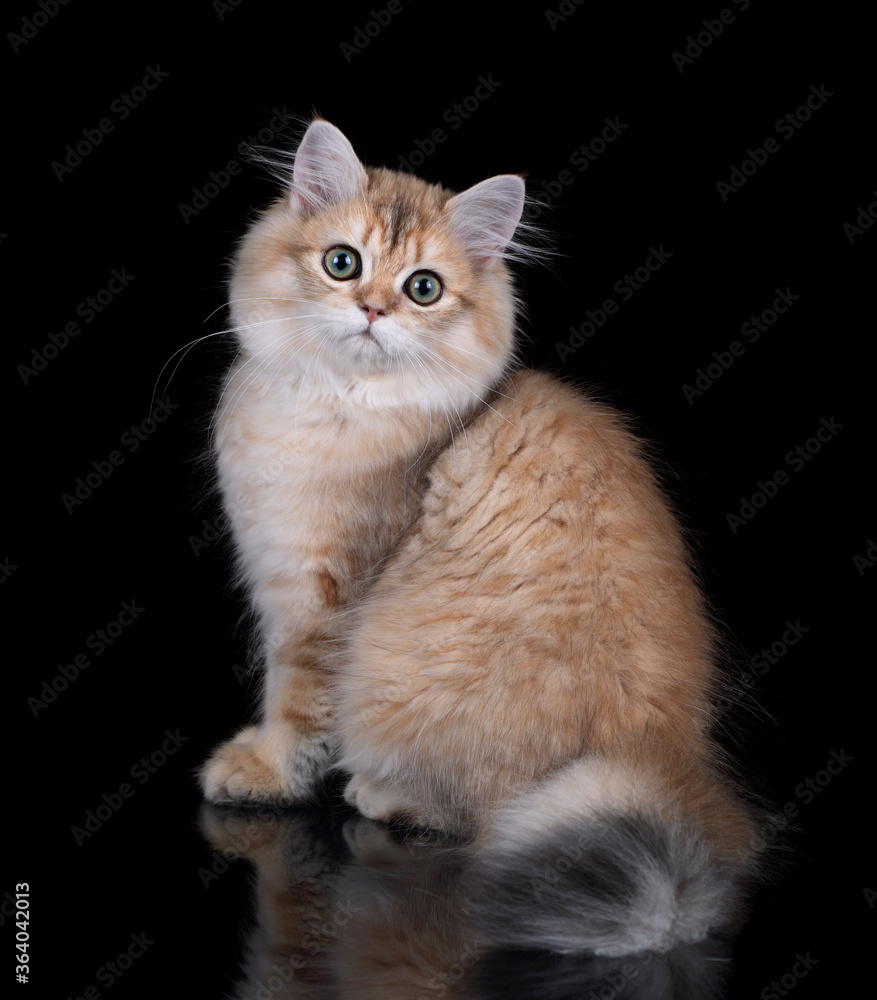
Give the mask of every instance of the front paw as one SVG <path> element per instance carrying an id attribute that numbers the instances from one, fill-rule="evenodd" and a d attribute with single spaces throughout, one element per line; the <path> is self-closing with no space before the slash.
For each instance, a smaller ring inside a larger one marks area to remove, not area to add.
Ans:
<path id="1" fill-rule="evenodd" d="M 202 768 L 199 777 L 204 797 L 215 804 L 250 805 L 268 804 L 293 805 L 309 800 L 325 768 L 328 756 L 326 746 L 320 741 L 294 740 L 293 734 L 273 731 L 265 727 L 252 726 L 243 730 L 233 739 L 219 746 Z"/>

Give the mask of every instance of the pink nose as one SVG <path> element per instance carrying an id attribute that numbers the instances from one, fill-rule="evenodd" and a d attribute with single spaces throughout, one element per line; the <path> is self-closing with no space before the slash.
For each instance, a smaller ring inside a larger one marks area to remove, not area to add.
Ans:
<path id="1" fill-rule="evenodd" d="M 386 315 L 386 311 L 368 304 L 365 304 L 360 307 L 367 313 L 367 319 L 370 324 L 374 322 L 378 317 Z"/>

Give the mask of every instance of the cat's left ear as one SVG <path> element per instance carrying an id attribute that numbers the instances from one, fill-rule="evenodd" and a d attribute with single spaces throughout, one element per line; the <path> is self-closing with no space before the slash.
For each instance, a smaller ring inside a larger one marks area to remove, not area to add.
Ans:
<path id="1" fill-rule="evenodd" d="M 329 205 L 352 199 L 356 196 L 367 179 L 366 171 L 356 155 L 350 143 L 339 129 L 322 119 L 316 119 L 311 123 L 304 136 L 295 155 L 290 200 L 294 209 L 305 215 L 310 215 Z"/>
<path id="2" fill-rule="evenodd" d="M 522 216 L 525 198 L 525 187 L 523 179 L 516 175 L 499 175 L 481 182 L 450 199 L 446 207 L 450 229 L 477 263 L 482 266 L 490 260 L 504 255 Z"/>

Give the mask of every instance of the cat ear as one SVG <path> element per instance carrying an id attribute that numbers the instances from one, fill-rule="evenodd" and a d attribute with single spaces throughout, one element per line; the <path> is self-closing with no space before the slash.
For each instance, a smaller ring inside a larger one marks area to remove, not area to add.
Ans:
<path id="1" fill-rule="evenodd" d="M 318 119 L 311 123 L 302 139 L 295 156 L 290 199 L 294 208 L 303 214 L 310 215 L 328 205 L 347 200 L 356 196 L 367 177 L 365 170 L 356 155 L 350 143 L 340 130 L 324 120 Z"/>
<path id="2" fill-rule="evenodd" d="M 525 187 L 523 179 L 516 175 L 499 175 L 481 182 L 450 199 L 447 206 L 449 224 L 453 233 L 479 265 L 484 265 L 488 260 L 503 256 L 521 219 L 525 198 Z"/>

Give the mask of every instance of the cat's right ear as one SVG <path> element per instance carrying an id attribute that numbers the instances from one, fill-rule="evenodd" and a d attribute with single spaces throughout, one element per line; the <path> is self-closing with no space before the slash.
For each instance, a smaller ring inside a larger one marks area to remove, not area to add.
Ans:
<path id="1" fill-rule="evenodd" d="M 478 266 L 482 266 L 494 258 L 506 256 L 521 218 L 525 202 L 525 187 L 523 179 L 516 175 L 498 175 L 481 182 L 450 199 L 446 207 L 447 217 L 451 229 Z"/>
<path id="2" fill-rule="evenodd" d="M 295 155 L 291 189 L 289 195 L 293 209 L 303 215 L 312 215 L 326 206 L 355 198 L 367 178 L 366 171 L 356 155 L 350 143 L 340 130 L 326 121 L 317 118 L 307 129 Z"/>

